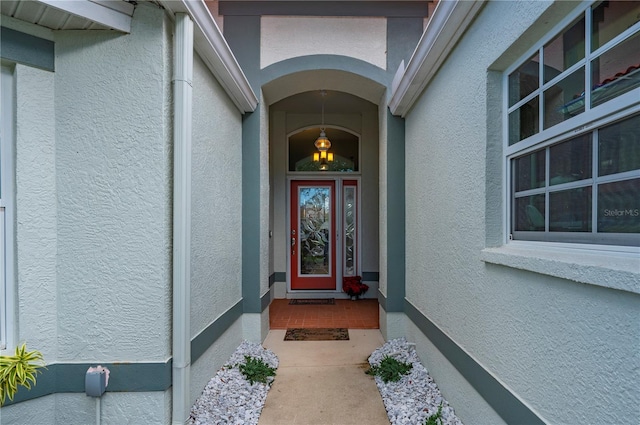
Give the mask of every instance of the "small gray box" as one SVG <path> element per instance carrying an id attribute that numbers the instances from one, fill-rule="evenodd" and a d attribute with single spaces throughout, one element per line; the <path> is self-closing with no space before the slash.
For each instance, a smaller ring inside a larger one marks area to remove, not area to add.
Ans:
<path id="1" fill-rule="evenodd" d="M 106 373 L 103 371 L 87 371 L 85 379 L 85 390 L 87 395 L 94 397 L 99 397 L 105 392 L 106 384 Z"/>

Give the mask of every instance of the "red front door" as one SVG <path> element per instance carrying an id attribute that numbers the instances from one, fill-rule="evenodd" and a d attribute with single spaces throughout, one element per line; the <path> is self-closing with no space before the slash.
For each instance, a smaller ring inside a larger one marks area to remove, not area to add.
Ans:
<path id="1" fill-rule="evenodd" d="M 290 235 L 291 243 L 290 249 L 291 261 L 291 290 L 336 290 L 335 244 L 336 240 L 335 219 L 335 181 L 291 181 L 291 188 Z"/>

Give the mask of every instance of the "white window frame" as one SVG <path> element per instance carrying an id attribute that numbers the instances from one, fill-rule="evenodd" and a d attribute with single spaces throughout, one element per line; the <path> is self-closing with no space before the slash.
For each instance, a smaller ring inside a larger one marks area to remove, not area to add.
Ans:
<path id="1" fill-rule="evenodd" d="M 609 251 L 638 252 L 638 247 L 619 245 L 601 245 L 590 242 L 557 242 L 526 240 L 512 241 L 512 204 L 513 200 L 512 183 L 512 159 L 537 150 L 594 130 L 640 112 L 640 88 L 636 88 L 596 107 L 590 108 L 590 90 L 591 60 L 618 45 L 640 31 L 640 23 L 636 23 L 595 51 L 591 53 L 590 37 L 585 36 L 585 57 L 566 70 L 559 76 L 544 84 L 540 83 L 537 89 L 510 107 L 509 102 L 509 75 L 516 70 L 536 53 L 540 53 L 540 67 L 544 66 L 543 61 L 542 47 L 559 35 L 573 22 L 581 16 L 585 16 L 585 34 L 591 34 L 591 6 L 597 2 L 584 2 L 569 14 L 503 73 L 503 148 L 505 165 L 503 178 L 504 184 L 505 215 L 504 230 L 504 244 L 529 244 L 559 247 L 583 248 Z M 543 126 L 544 113 L 543 94 L 545 90 L 581 67 L 585 69 L 585 111 L 578 115 L 546 129 Z M 539 97 L 539 132 L 509 146 L 509 113 L 517 109 L 523 104 L 528 102 L 537 96 Z M 539 73 L 539 79 L 543 79 L 542 68 Z M 636 173 L 640 178 L 640 172 Z"/>
<path id="2" fill-rule="evenodd" d="M 0 87 L 2 94 L 0 105 L 0 351 L 15 346 L 14 336 L 15 310 L 14 234 L 14 221 L 15 203 L 14 190 L 15 186 L 14 169 L 14 157 L 15 135 L 14 125 L 15 115 L 15 87 L 14 68 L 3 63 L 1 67 L 1 74 Z"/>

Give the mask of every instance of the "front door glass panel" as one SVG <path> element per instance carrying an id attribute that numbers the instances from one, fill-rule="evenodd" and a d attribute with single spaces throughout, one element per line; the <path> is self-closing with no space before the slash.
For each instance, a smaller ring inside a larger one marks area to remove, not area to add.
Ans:
<path id="1" fill-rule="evenodd" d="M 298 205 L 299 209 L 299 247 L 300 251 L 299 262 L 299 274 L 304 275 L 330 275 L 331 260 L 328 254 L 331 250 L 331 241 L 329 237 L 332 225 L 330 203 L 332 190 L 328 187 L 299 187 Z"/>
<path id="2" fill-rule="evenodd" d="M 291 290 L 297 290 L 311 289 L 316 290 L 336 290 L 336 260 L 335 253 L 336 249 L 335 206 L 335 181 L 291 181 L 291 212 L 290 219 L 291 227 L 290 231 L 291 243 Z"/>

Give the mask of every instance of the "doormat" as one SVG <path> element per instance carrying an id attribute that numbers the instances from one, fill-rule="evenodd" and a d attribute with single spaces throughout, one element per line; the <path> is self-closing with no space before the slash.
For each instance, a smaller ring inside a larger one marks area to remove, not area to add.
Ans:
<path id="1" fill-rule="evenodd" d="M 326 341 L 345 340 L 349 340 L 348 328 L 288 328 L 285 334 L 284 341 Z"/>
<path id="2" fill-rule="evenodd" d="M 327 299 L 290 299 L 289 301 L 289 305 L 333 305 L 335 304 L 335 300 L 334 298 L 331 298 Z"/>

